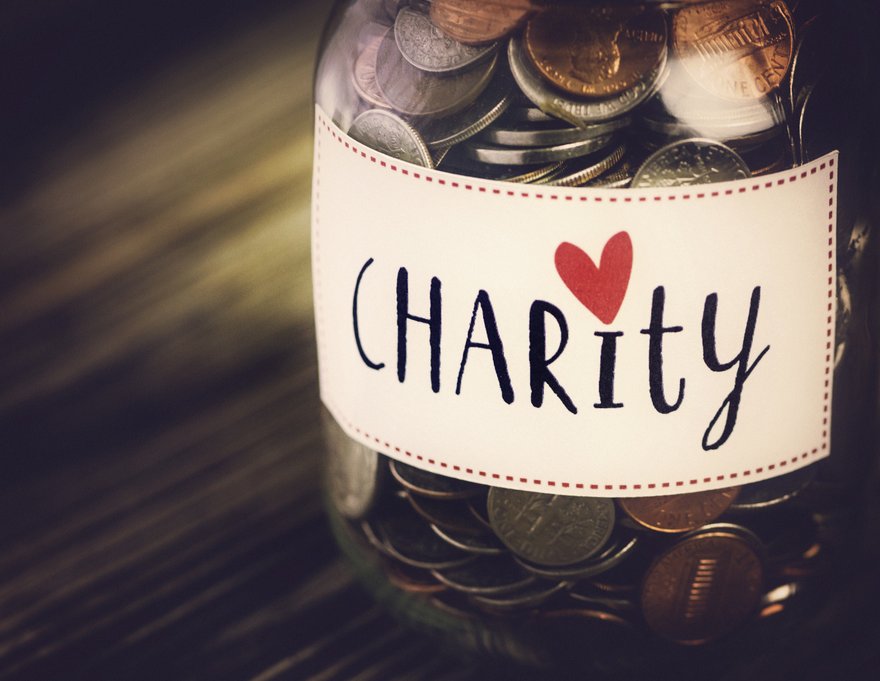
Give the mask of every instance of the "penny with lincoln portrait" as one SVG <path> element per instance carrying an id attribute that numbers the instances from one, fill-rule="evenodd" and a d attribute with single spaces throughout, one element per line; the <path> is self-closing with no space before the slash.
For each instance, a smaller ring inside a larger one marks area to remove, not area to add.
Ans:
<path id="1" fill-rule="evenodd" d="M 560 6 L 550 8 L 533 17 L 526 26 L 524 40 L 527 54 L 538 71 L 563 91 L 579 97 L 606 97 L 615 95 L 629 89 L 647 77 L 663 58 L 666 47 L 666 26 L 663 15 L 657 10 L 640 8 Z"/>

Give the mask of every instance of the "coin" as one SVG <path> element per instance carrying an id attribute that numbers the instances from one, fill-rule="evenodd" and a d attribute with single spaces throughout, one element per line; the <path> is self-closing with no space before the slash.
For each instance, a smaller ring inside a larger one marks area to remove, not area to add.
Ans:
<path id="1" fill-rule="evenodd" d="M 551 582 L 535 581 L 525 588 L 512 593 L 487 595 L 472 595 L 472 601 L 480 606 L 495 610 L 504 610 L 524 608 L 534 608 L 544 603 L 565 588 L 565 582 Z"/>
<path id="2" fill-rule="evenodd" d="M 740 156 L 730 148 L 709 139 L 694 138 L 675 142 L 661 148 L 646 159 L 633 178 L 631 187 L 668 187 L 693 185 L 741 179 L 750 177 L 750 171 Z"/>
<path id="3" fill-rule="evenodd" d="M 544 164 L 584 156 L 595 152 L 609 145 L 612 140 L 611 134 L 598 137 L 593 137 L 580 141 L 545 147 L 534 147 L 516 148 L 471 141 L 463 145 L 465 154 L 475 160 L 486 163 L 504 165 L 517 165 Z"/>
<path id="4" fill-rule="evenodd" d="M 516 554 L 533 563 L 549 566 L 566 566 L 586 560 L 599 551 L 610 537 L 614 522 L 614 504 L 610 499 L 553 495 L 493 487 L 488 494 L 488 512 L 491 525 L 502 542 Z"/>
<path id="5" fill-rule="evenodd" d="M 771 507 L 785 502 L 797 495 L 813 480 L 817 472 L 815 465 L 811 465 L 783 475 L 743 486 L 739 496 L 731 506 L 731 510 L 755 510 Z"/>
<path id="6" fill-rule="evenodd" d="M 528 62 L 521 40 L 513 36 L 508 45 L 508 59 L 512 75 L 522 91 L 541 111 L 579 126 L 603 121 L 623 115 L 646 101 L 658 88 L 665 73 L 665 58 L 650 74 L 627 90 L 610 97 L 588 100 L 579 100 L 564 96 L 549 87 L 543 79 Z"/>
<path id="7" fill-rule="evenodd" d="M 539 564 L 516 557 L 517 562 L 530 572 L 538 576 L 550 579 L 570 580 L 591 578 L 610 570 L 623 562 L 638 546 L 639 537 L 631 536 L 617 542 L 600 556 L 570 565 L 562 566 L 548 566 Z"/>
<path id="8" fill-rule="evenodd" d="M 487 57 L 497 50 L 497 43 L 478 47 L 465 45 L 442 33 L 431 21 L 427 14 L 412 8 L 403 8 L 397 15 L 393 28 L 396 44 L 403 57 L 411 64 L 421 70 L 436 73 L 446 73 L 459 71 Z"/>
<path id="9" fill-rule="evenodd" d="M 433 162 L 427 147 L 415 129 L 393 113 L 380 109 L 373 109 L 364 112 L 355 119 L 347 132 L 350 136 L 373 149 L 404 161 L 429 168 L 433 168 Z"/>
<path id="10" fill-rule="evenodd" d="M 573 187 L 582 185 L 606 172 L 621 160 L 626 150 L 625 144 L 620 144 L 609 154 L 597 161 L 593 159 L 567 167 L 547 180 L 541 180 L 537 183 L 553 186 L 562 186 Z"/>
<path id="11" fill-rule="evenodd" d="M 576 126 L 562 127 L 555 125 L 551 127 L 533 125 L 527 126 L 503 127 L 499 125 L 495 125 L 481 133 L 480 139 L 491 144 L 519 147 L 541 147 L 566 144 L 604 136 L 626 127 L 630 124 L 631 120 L 626 116 L 606 122 L 593 124 L 581 127 Z"/>
<path id="12" fill-rule="evenodd" d="M 392 476 L 405 488 L 415 494 L 438 499 L 463 499 L 480 494 L 483 490 L 482 486 L 469 482 L 434 474 L 389 458 L 388 463 Z"/>
<path id="13" fill-rule="evenodd" d="M 620 507 L 639 525 L 655 531 L 673 533 L 692 530 L 715 520 L 727 510 L 737 497 L 740 491 L 739 486 L 730 488 L 664 496 L 623 498 L 618 500 Z"/>
<path id="14" fill-rule="evenodd" d="M 378 47 L 376 74 L 378 86 L 385 99 L 399 112 L 411 116 L 440 116 L 451 115 L 468 107 L 486 87 L 492 76 L 497 60 L 497 55 L 453 76 L 445 77 L 423 71 L 410 64 L 401 54 L 393 37 L 388 33 Z"/>
<path id="15" fill-rule="evenodd" d="M 566 609 L 553 610 L 542 614 L 542 619 L 551 622 L 563 623 L 566 629 L 572 626 L 577 626 L 587 623 L 594 623 L 606 625 L 610 625 L 615 628 L 631 629 L 635 626 L 631 621 L 618 614 L 597 608 L 564 608 Z"/>
<path id="16" fill-rule="evenodd" d="M 505 550 L 492 534 L 484 533 L 460 533 L 431 524 L 431 529 L 442 539 L 453 546 L 469 553 L 480 555 L 501 555 Z M 477 525 L 481 530 L 486 529 L 481 525 Z"/>
<path id="17" fill-rule="evenodd" d="M 380 90 L 376 81 L 376 63 L 379 45 L 385 36 L 379 36 L 371 39 L 355 60 L 352 75 L 352 83 L 357 93 L 361 98 L 372 106 L 389 109 L 391 108 L 390 104 L 386 101 Z"/>
<path id="18" fill-rule="evenodd" d="M 436 570 L 431 573 L 439 582 L 459 592 L 485 595 L 504 594 L 522 590 L 537 580 L 507 556 L 481 558 L 462 567 L 443 570 Z"/>
<path id="19" fill-rule="evenodd" d="M 520 123 L 558 123 L 560 119 L 549 115 L 539 109 L 532 106 L 523 105 L 511 106 L 504 118 L 509 122 Z"/>
<path id="20" fill-rule="evenodd" d="M 672 46 L 685 69 L 701 86 L 714 95 L 730 99 L 747 99 L 763 97 L 778 88 L 786 75 L 793 51 L 793 25 L 791 15 L 783 0 L 722 0 L 683 7 L 672 16 Z"/>
<path id="21" fill-rule="evenodd" d="M 573 601 L 601 606 L 614 610 L 630 611 L 635 609 L 636 605 L 632 599 L 621 597 L 610 596 L 609 594 L 597 589 L 588 582 L 579 582 L 570 586 L 567 591 L 568 595 Z"/>
<path id="22" fill-rule="evenodd" d="M 447 586 L 435 579 L 429 571 L 408 566 L 395 561 L 385 560 L 383 565 L 388 581 L 397 588 L 409 593 L 428 594 L 436 594 L 446 590 Z"/>
<path id="23" fill-rule="evenodd" d="M 509 165 L 489 164 L 473 160 L 464 154 L 460 147 L 454 147 L 446 159 L 443 170 L 488 179 L 518 183 L 532 183 L 541 178 L 551 175 L 563 166 L 564 161 L 558 161 L 551 163 L 524 165 Z"/>
<path id="24" fill-rule="evenodd" d="M 335 508 L 345 517 L 351 519 L 359 519 L 366 515 L 373 506 L 380 483 L 379 455 L 347 435 L 325 408 L 321 410 L 321 414 L 326 440 L 327 457 L 325 470 L 328 491 Z"/>
<path id="25" fill-rule="evenodd" d="M 751 543 L 737 534 L 718 531 L 698 532 L 675 544 L 657 558 L 648 570 L 642 584 L 640 601 L 644 618 L 650 629 L 663 638 L 686 644 L 705 643 L 732 631 L 755 612 L 762 594 L 763 568 L 760 558 Z"/>
<path id="26" fill-rule="evenodd" d="M 415 511 L 432 525 L 459 533 L 473 534 L 482 532 L 482 528 L 476 525 L 467 505 L 463 502 L 436 499 L 415 494 L 407 494 L 407 500 Z"/>
<path id="27" fill-rule="evenodd" d="M 490 125 L 505 112 L 512 100 L 513 85 L 508 69 L 498 68 L 490 83 L 485 90 L 470 107 L 456 114 L 437 118 L 428 118 L 421 122 L 416 122 L 416 126 L 431 149 L 447 148 L 475 135 Z"/>
<path id="28" fill-rule="evenodd" d="M 433 23 L 449 36 L 465 44 L 476 45 L 497 41 L 506 36 L 519 26 L 531 11 L 531 2 L 527 0 L 432 0 L 430 11 L 430 16 Z"/>
<path id="29" fill-rule="evenodd" d="M 620 94 L 644 80 L 659 64 L 666 50 L 666 24 L 662 12 L 652 9 L 603 6 L 554 6 L 541 11 L 527 23 L 523 39 L 526 51 L 536 69 L 555 86 L 572 95 L 582 97 L 607 97 Z"/>
<path id="30" fill-rule="evenodd" d="M 409 566 L 427 569 L 441 569 L 459 566 L 476 559 L 474 555 L 459 551 L 438 537 L 423 521 L 403 507 L 396 508 L 392 506 L 376 520 L 372 527 L 376 537 L 384 545 L 387 554 Z"/>

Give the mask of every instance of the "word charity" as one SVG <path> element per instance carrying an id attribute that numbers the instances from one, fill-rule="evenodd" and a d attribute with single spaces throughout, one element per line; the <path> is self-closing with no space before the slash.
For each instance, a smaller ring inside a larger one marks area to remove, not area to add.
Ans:
<path id="1" fill-rule="evenodd" d="M 518 397 L 510 376 L 506 347 L 500 334 L 490 292 L 479 289 L 475 294 L 468 328 L 451 334 L 443 325 L 443 283 L 435 276 L 425 291 L 411 291 L 407 267 L 398 267 L 394 294 L 396 304 L 396 319 L 387 322 L 396 325 L 397 339 L 395 353 L 397 379 L 404 384 L 409 373 L 422 369 L 408 366 L 407 353 L 411 332 L 417 326 L 427 331 L 430 354 L 430 387 L 436 394 L 441 391 L 440 371 L 441 343 L 450 344 L 450 336 L 460 334 L 455 353 L 458 369 L 454 392 L 460 396 L 469 361 L 492 361 L 502 401 L 512 405 Z M 769 351 L 769 345 L 755 353 L 753 343 L 761 300 L 761 286 L 755 286 L 750 293 L 748 311 L 739 351 L 730 358 L 719 358 L 716 343 L 716 322 L 719 304 L 717 292 L 706 295 L 702 313 L 702 360 L 707 370 L 726 376 L 731 388 L 708 424 L 702 438 L 702 446 L 705 451 L 719 449 L 731 436 L 735 427 L 746 381 Z M 528 306 L 528 333 L 529 399 L 533 407 L 540 409 L 548 398 L 558 400 L 570 414 L 577 414 L 579 409 L 561 377 L 554 373 L 553 365 L 564 353 L 569 342 L 569 325 L 563 310 L 549 301 L 536 299 Z M 685 329 L 664 318 L 666 294 L 663 285 L 654 287 L 644 327 L 637 331 L 646 339 L 648 387 L 653 408 L 660 414 L 671 414 L 681 407 L 686 395 L 686 378 L 664 377 L 664 343 Z M 624 408 L 624 404 L 614 400 L 618 345 L 625 334 L 620 330 L 598 330 L 594 332 L 599 360 L 597 399 L 591 406 L 596 410 Z M 370 345 L 362 336 L 363 321 L 359 315 L 359 298 L 369 281 L 368 272 L 375 260 L 369 257 L 362 266 L 355 281 L 352 300 L 352 317 L 355 346 L 364 365 L 375 372 L 390 369 L 385 362 L 369 355 L 364 347 Z M 427 316 L 416 314 L 413 309 L 426 309 Z M 485 351 L 484 359 L 476 359 L 478 351 Z M 548 348 L 548 338 L 557 339 Z"/>

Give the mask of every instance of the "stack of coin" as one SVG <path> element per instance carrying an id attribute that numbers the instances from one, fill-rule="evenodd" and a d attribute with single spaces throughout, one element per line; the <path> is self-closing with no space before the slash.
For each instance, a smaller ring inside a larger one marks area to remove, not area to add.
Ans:
<path id="1" fill-rule="evenodd" d="M 370 147 L 409 162 L 463 175 L 520 183 L 617 188 L 678 186 L 741 179 L 789 168 L 829 151 L 823 118 L 834 98 L 833 82 L 823 76 L 823 43 L 807 1 L 793 14 L 783 0 L 723 0 L 707 3 L 656 4 L 536 2 L 528 0 L 389 0 L 381 4 L 386 15 L 352 62 L 351 83 L 361 104 L 348 133 Z M 710 492 L 614 500 L 533 493 L 479 485 L 429 473 L 354 444 L 332 422 L 328 487 L 335 507 L 354 534 L 379 557 L 392 585 L 460 618 L 534 618 L 551 623 L 586 621 L 608 630 L 646 631 L 673 642 L 693 644 L 716 640 L 753 618 L 772 619 L 803 599 L 827 569 L 839 528 L 849 522 L 845 495 L 814 466 L 766 481 Z M 841 321 L 849 322 L 849 288 L 841 277 Z M 838 329 L 838 361 L 845 333 Z"/>
<path id="2" fill-rule="evenodd" d="M 398 0 L 383 3 L 383 13 L 351 65 L 351 84 L 362 106 L 348 133 L 371 147 L 410 162 L 465 175 L 516 182 L 568 186 L 671 186 L 720 181 L 776 172 L 821 155 L 830 148 L 823 137 L 826 103 L 834 99 L 833 83 L 823 81 L 822 38 L 814 17 L 793 15 L 783 0 L 723 0 L 662 10 L 659 5 L 592 4 L 519 0 L 435 0 L 428 2 Z M 707 173 L 711 161 L 719 159 L 722 166 Z"/>
<path id="3" fill-rule="evenodd" d="M 381 566 L 394 586 L 461 618 L 527 617 L 550 621 L 578 616 L 595 620 L 596 626 L 649 631 L 677 643 L 705 643 L 726 634 L 749 619 L 776 615 L 809 592 L 828 565 L 826 551 L 834 535 L 821 530 L 833 520 L 834 512 L 815 513 L 798 501 L 816 481 L 815 465 L 768 481 L 713 491 L 652 497 L 614 499 L 553 495 L 486 486 L 437 475 L 384 456 L 354 442 L 328 417 L 325 425 L 330 438 L 327 488 L 335 509 L 345 520 L 351 533 L 381 558 Z"/>

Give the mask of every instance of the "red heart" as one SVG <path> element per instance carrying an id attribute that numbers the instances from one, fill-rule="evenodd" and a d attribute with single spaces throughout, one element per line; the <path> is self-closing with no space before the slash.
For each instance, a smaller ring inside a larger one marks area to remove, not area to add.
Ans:
<path id="1" fill-rule="evenodd" d="M 610 324 L 615 318 L 625 297 L 632 268 L 633 252 L 632 242 L 627 232 L 619 232 L 609 239 L 603 249 L 598 268 L 594 263 L 590 256 L 574 244 L 563 242 L 557 248 L 555 254 L 555 266 L 562 280 L 576 298 L 604 324 Z"/>

